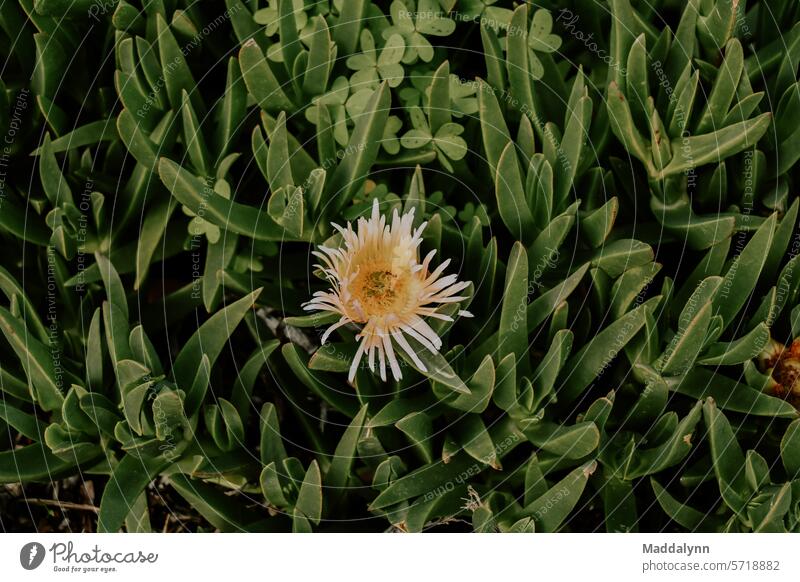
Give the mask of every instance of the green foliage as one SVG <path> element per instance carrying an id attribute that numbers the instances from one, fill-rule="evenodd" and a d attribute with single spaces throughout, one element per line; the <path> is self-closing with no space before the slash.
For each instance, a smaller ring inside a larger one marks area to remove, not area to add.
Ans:
<path id="1" fill-rule="evenodd" d="M 226 0 L 225 4 L 176 1 L 104 3 L 19 0 L 0 6 L 0 55 L 6 64 L 0 84 L 0 239 L 4 245 L 0 283 L 0 483 L 45 483 L 80 474 L 101 482 L 97 531 L 154 529 L 148 486 L 157 479 L 214 529 L 225 531 L 416 531 L 465 527 L 478 531 L 800 531 L 800 384 L 787 385 L 779 372 L 790 357 L 779 350 L 800 337 L 800 229 L 798 222 L 800 7 L 796 2 L 684 2 L 533 3 L 486 0 Z M 474 317 L 428 321 L 444 344 L 436 354 L 409 336 L 411 356 L 401 349 L 403 379 L 384 383 L 363 366 L 347 381 L 358 327 L 339 326 L 322 346 L 320 335 L 338 318 L 304 312 L 301 304 L 327 285 L 312 264 L 317 246 L 339 246 L 338 226 L 369 214 L 374 199 L 427 223 L 420 250 L 471 282 L 464 305 L 440 310 L 450 316 L 467 307 Z"/>

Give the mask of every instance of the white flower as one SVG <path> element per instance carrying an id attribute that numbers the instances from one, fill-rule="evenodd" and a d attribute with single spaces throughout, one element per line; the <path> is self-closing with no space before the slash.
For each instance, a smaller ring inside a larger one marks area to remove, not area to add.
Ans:
<path id="1" fill-rule="evenodd" d="M 395 380 L 402 377 L 393 342 L 408 355 L 419 369 L 426 371 L 425 366 L 404 336 L 409 335 L 435 354 L 442 346 L 441 339 L 423 318 L 428 317 L 450 321 L 452 317 L 436 312 L 443 305 L 462 301 L 467 298 L 457 295 L 471 283 L 457 281 L 457 274 L 441 275 L 450 263 L 449 258 L 430 273 L 429 266 L 436 251 L 430 251 L 420 264 L 418 249 L 426 222 L 412 231 L 414 209 L 400 216 L 395 209 L 390 226 L 382 213 L 375 198 L 370 219 L 358 218 L 356 233 L 349 221 L 346 229 L 333 224 L 343 237 L 344 246 L 337 248 L 320 247 L 312 253 L 323 263 L 318 265 L 331 285 L 331 290 L 314 292 L 314 298 L 302 307 L 308 311 L 326 311 L 340 314 L 341 318 L 324 332 L 322 344 L 336 328 L 352 323 L 363 325 L 357 336 L 359 344 L 349 371 L 349 381 L 353 380 L 362 357 L 367 353 L 370 370 L 375 371 L 375 357 L 377 352 L 381 379 L 385 381 L 387 360 Z M 458 311 L 460 316 L 472 316 L 467 311 Z"/>

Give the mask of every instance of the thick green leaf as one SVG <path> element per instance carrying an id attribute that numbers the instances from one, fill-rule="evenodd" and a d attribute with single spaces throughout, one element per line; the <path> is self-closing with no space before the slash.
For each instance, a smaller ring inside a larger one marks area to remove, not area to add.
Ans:
<path id="1" fill-rule="evenodd" d="M 336 506 L 344 495 L 348 492 L 348 482 L 357 453 L 357 445 L 365 425 L 367 407 L 363 406 L 343 434 L 335 450 L 330 466 L 325 474 L 324 483 L 327 493 L 327 498 L 332 506 Z"/>
<path id="2" fill-rule="evenodd" d="M 391 97 L 388 85 L 385 81 L 371 96 L 360 114 L 355 117 L 355 125 L 345 153 L 326 185 L 326 191 L 335 201 L 332 210 L 339 210 L 349 203 L 356 194 L 361 189 L 376 158 L 390 111 Z"/>
<path id="3" fill-rule="evenodd" d="M 205 322 L 200 327 L 183 346 L 175 359 L 172 369 L 172 374 L 178 386 L 186 390 L 193 386 L 196 373 L 200 365 L 203 356 L 207 356 L 212 366 L 233 332 L 247 312 L 252 308 L 262 290 L 259 289 L 218 311 Z M 198 394 L 187 392 L 186 399 L 186 414 L 190 417 L 199 407 L 201 402 L 198 398 Z"/>
<path id="4" fill-rule="evenodd" d="M 745 459 L 732 428 L 723 413 L 719 411 L 713 398 L 708 398 L 703 405 L 703 414 L 708 433 L 708 437 L 713 461 L 712 465 L 718 482 L 721 495 L 725 503 L 734 511 L 739 514 L 743 514 L 749 497 L 751 493 L 745 479 Z"/>
<path id="5" fill-rule="evenodd" d="M 518 367 L 523 375 L 529 372 L 527 311 L 529 289 L 528 282 L 528 271 L 527 254 L 521 242 L 516 242 L 513 247 L 508 261 L 502 307 L 500 317 L 497 352 L 499 360 L 510 354 L 515 354 Z"/>
<path id="6" fill-rule="evenodd" d="M 569 426 L 565 426 L 533 418 L 528 421 L 522 421 L 521 428 L 526 436 L 532 443 L 546 451 L 568 458 L 577 459 L 584 457 L 596 449 L 600 440 L 600 433 L 594 422 L 582 422 Z"/>
<path id="7" fill-rule="evenodd" d="M 690 531 L 698 531 L 706 517 L 703 513 L 689 506 L 678 501 L 671 495 L 651 476 L 650 482 L 660 506 L 670 518 L 685 528 Z"/>
<path id="8" fill-rule="evenodd" d="M 470 394 L 470 390 L 464 382 L 457 374 L 444 356 L 439 352 L 432 352 L 412 336 L 406 336 L 406 341 L 425 367 L 424 371 L 404 350 L 397 350 L 397 352 L 405 362 L 434 382 L 443 386 L 456 393 L 465 394 Z"/>
<path id="9" fill-rule="evenodd" d="M 4 484 L 15 483 L 38 482 L 51 483 L 56 479 L 74 474 L 78 469 L 78 464 L 90 465 L 100 459 L 103 453 L 98 447 L 83 448 L 77 451 L 78 456 L 65 459 L 56 456 L 42 443 L 34 443 L 17 449 L 6 451 L 0 451 L 0 483 Z"/>
<path id="10" fill-rule="evenodd" d="M 586 345 L 567 361 L 565 366 L 566 376 L 563 384 L 557 392 L 559 403 L 570 404 L 593 381 L 609 367 L 619 353 L 644 325 L 646 312 L 651 308 L 650 302 L 646 302 L 612 323 L 594 336 Z"/>
<path id="11" fill-rule="evenodd" d="M 100 506 L 100 511 L 98 517 L 98 533 L 113 533 L 119 531 L 137 499 L 148 484 L 163 470 L 171 463 L 163 458 L 147 458 L 130 455 L 125 455 L 115 468 L 104 491 Z"/>
<path id="12" fill-rule="evenodd" d="M 60 363 L 57 370 L 55 363 L 60 361 L 60 353 L 57 347 L 55 354 L 44 344 L 32 336 L 20 321 L 4 308 L 0 307 L 0 326 L 6 339 L 14 350 L 28 378 L 35 401 L 45 410 L 52 411 L 60 409 L 63 402 L 63 391 L 64 373 Z"/>
<path id="13" fill-rule="evenodd" d="M 681 317 L 682 324 L 666 349 L 660 368 L 661 373 L 667 375 L 681 375 L 690 370 L 704 345 L 707 333 L 712 317 L 712 305 L 709 301 L 699 308 L 694 316 L 690 318 Z"/>
<path id="14" fill-rule="evenodd" d="M 231 201 L 216 193 L 201 180 L 169 159 L 161 158 L 159 165 L 159 174 L 163 183 L 177 200 L 188 208 L 195 214 L 222 228 L 257 240 L 270 241 L 278 241 L 295 240 L 292 236 L 266 213 L 256 208 Z"/>
<path id="15" fill-rule="evenodd" d="M 177 473 L 170 476 L 170 484 L 180 495 L 210 523 L 220 531 L 239 533 L 258 529 L 253 523 L 257 517 L 247 505 L 238 498 L 226 495 L 224 491 L 200 480 L 192 479 L 183 474 Z"/>
<path id="16" fill-rule="evenodd" d="M 763 350 L 770 338 L 769 328 L 766 323 L 760 323 L 744 336 L 731 342 L 712 344 L 705 352 L 698 362 L 700 364 L 718 366 L 739 364 L 754 358 Z"/>
<path id="17" fill-rule="evenodd" d="M 323 507 L 322 480 L 320 470 L 316 460 L 312 460 L 301 486 L 295 506 L 296 510 L 300 511 L 304 517 L 308 519 L 313 523 L 318 525 L 321 519 Z"/>
<path id="18" fill-rule="evenodd" d="M 774 234 L 778 214 L 773 214 L 758 230 L 742 251 L 733 261 L 727 271 L 719 289 L 714 296 L 715 315 L 720 315 L 723 319 L 725 327 L 729 326 L 747 301 L 758 280 L 759 275 L 767 258 Z"/>
<path id="19" fill-rule="evenodd" d="M 797 479 L 800 474 L 800 419 L 792 422 L 787 428 L 781 441 L 781 456 L 784 467 L 790 479 Z"/>
<path id="20" fill-rule="evenodd" d="M 267 111 L 276 113 L 285 110 L 293 110 L 294 106 L 276 77 L 258 44 L 251 38 L 244 43 L 239 53 L 239 63 L 242 75 L 248 90 L 261 108 Z"/>
<path id="21" fill-rule="evenodd" d="M 535 226 L 532 215 L 526 201 L 524 186 L 514 143 L 509 142 L 504 149 L 498 161 L 495 182 L 495 188 L 499 212 L 504 223 L 512 234 L 515 240 L 530 243 L 532 235 L 535 231 Z"/>
<path id="22" fill-rule="evenodd" d="M 533 517 L 537 525 L 537 531 L 552 532 L 557 531 L 559 527 L 578 503 L 589 478 L 597 468 L 595 460 L 576 468 L 537 499 L 524 507 L 523 514 Z"/>
<path id="23" fill-rule="evenodd" d="M 772 120 L 772 114 L 768 112 L 748 120 L 739 122 L 707 134 L 690 136 L 673 142 L 671 162 L 662 170 L 654 175 L 654 179 L 660 179 L 679 174 L 706 164 L 719 162 L 756 144 L 766 132 Z"/>
<path id="24" fill-rule="evenodd" d="M 319 373 L 312 373 L 308 367 L 307 357 L 301 354 L 294 344 L 284 344 L 281 350 L 283 355 L 293 372 L 301 382 L 306 387 L 333 407 L 350 417 L 354 417 L 358 410 L 357 400 L 350 395 L 329 382 L 321 380 L 324 375 Z"/>
<path id="25" fill-rule="evenodd" d="M 414 448 L 419 454 L 425 463 L 431 463 L 433 459 L 432 445 L 433 425 L 430 416 L 423 411 L 413 411 L 396 422 L 394 426 L 406 436 Z"/>
<path id="26" fill-rule="evenodd" d="M 679 378 L 669 379 L 670 389 L 697 399 L 714 398 L 716 406 L 725 410 L 759 416 L 786 418 L 796 418 L 797 412 L 792 405 L 784 400 L 770 396 L 752 388 L 743 383 L 703 368 L 696 368 L 684 376 Z"/>
<path id="27" fill-rule="evenodd" d="M 701 405 L 699 401 L 674 429 L 668 439 L 656 447 L 636 451 L 632 461 L 625 469 L 624 478 L 631 479 L 657 473 L 682 461 L 689 453 L 692 447 L 692 434 L 701 415 Z"/>

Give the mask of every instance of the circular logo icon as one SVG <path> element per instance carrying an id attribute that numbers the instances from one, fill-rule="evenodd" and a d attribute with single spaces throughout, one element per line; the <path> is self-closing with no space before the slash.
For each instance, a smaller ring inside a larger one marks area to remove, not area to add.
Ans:
<path id="1" fill-rule="evenodd" d="M 43 545 L 37 542 L 29 542 L 23 546 L 20 552 L 20 562 L 23 568 L 27 570 L 33 570 L 40 566 L 45 557 L 45 549 Z"/>

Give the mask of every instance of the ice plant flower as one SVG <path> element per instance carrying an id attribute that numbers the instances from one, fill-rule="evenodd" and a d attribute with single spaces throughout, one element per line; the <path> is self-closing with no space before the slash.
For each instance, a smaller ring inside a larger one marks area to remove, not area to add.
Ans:
<path id="1" fill-rule="evenodd" d="M 341 315 L 340 319 L 326 330 L 321 339 L 323 344 L 334 330 L 348 324 L 362 325 L 357 337 L 359 344 L 349 371 L 349 381 L 353 380 L 362 357 L 367 354 L 369 369 L 375 373 L 377 352 L 380 376 L 385 382 L 387 361 L 395 380 L 403 377 L 392 340 L 423 372 L 428 370 L 405 336 L 413 338 L 431 352 L 437 353 L 442 345 L 441 339 L 423 318 L 428 317 L 452 322 L 451 316 L 436 311 L 444 305 L 462 301 L 467 298 L 458 294 L 471 283 L 458 281 L 457 274 L 442 275 L 451 261 L 447 259 L 431 272 L 430 267 L 435 251 L 430 251 L 420 263 L 419 258 L 421 235 L 427 222 L 413 230 L 414 208 L 401 216 L 395 208 L 390 226 L 382 213 L 375 198 L 370 218 L 359 217 L 356 231 L 348 221 L 346 228 L 333 224 L 343 239 L 343 246 L 332 248 L 322 246 L 312 254 L 322 262 L 318 265 L 331 285 L 329 290 L 315 292 L 312 300 L 304 304 L 304 310 L 331 312 Z M 461 310 L 457 315 L 470 316 L 468 312 Z"/>

